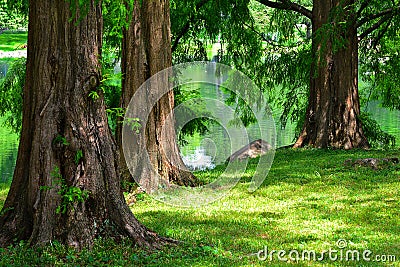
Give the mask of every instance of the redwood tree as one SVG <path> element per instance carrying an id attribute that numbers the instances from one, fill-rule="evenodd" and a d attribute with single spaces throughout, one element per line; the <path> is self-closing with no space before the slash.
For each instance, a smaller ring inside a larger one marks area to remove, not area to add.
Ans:
<path id="1" fill-rule="evenodd" d="M 173 28 L 177 28 L 174 45 L 177 51 L 185 54 L 197 39 L 205 35 L 214 40 L 219 36 L 226 45 L 225 61 L 247 74 L 262 88 L 271 89 L 271 97 L 275 100 L 272 104 L 283 110 L 281 118 L 282 126 L 290 118 L 295 121 L 304 121 L 299 137 L 294 146 L 331 147 L 347 149 L 356 148 L 365 148 L 369 145 L 362 128 L 358 88 L 358 65 L 365 63 L 359 61 L 359 50 L 381 51 L 383 46 L 381 41 L 387 39 L 394 40 L 398 34 L 398 22 L 400 18 L 400 1 L 354 0 L 292 0 L 220 1 L 216 4 L 206 0 L 181 0 L 174 5 L 180 8 L 187 5 L 185 20 L 176 9 Z M 388 65 L 397 56 L 396 52 L 387 53 L 381 52 L 374 58 L 375 66 Z M 375 69 L 367 69 L 372 74 L 379 72 Z M 371 58 L 374 53 L 368 53 Z M 381 84 L 386 82 L 380 79 Z"/>
<path id="2" fill-rule="evenodd" d="M 117 167 L 118 160 L 117 147 L 108 127 L 103 97 L 100 90 L 101 72 L 100 63 L 102 39 L 102 18 L 101 1 L 90 0 L 86 10 L 83 6 L 73 5 L 75 12 L 71 12 L 69 1 L 39 0 L 35 1 L 31 0 L 29 14 L 28 53 L 26 81 L 23 98 L 23 124 L 16 166 L 11 187 L 0 218 L 0 246 L 6 246 L 16 240 L 27 240 L 33 245 L 47 243 L 55 239 L 78 248 L 92 245 L 97 236 L 132 237 L 139 245 L 156 246 L 164 241 L 137 221 L 127 205 L 120 190 L 120 183 Z M 70 23 L 71 16 L 75 17 Z"/>
<path id="3" fill-rule="evenodd" d="M 361 122 L 359 118 L 360 112 L 360 106 L 358 92 L 358 40 L 356 22 L 356 17 L 350 8 L 355 2 L 354 0 L 314 1 L 311 19 L 312 23 L 312 31 L 314 35 L 312 45 L 312 55 L 314 56 L 311 67 L 309 96 L 307 109 L 303 129 L 294 147 L 309 145 L 315 147 L 331 147 L 348 149 L 357 148 L 368 148 L 369 144 L 363 132 Z M 333 23 L 332 27 L 336 27 L 340 36 L 330 35 L 324 31 L 329 23 Z M 341 41 L 343 45 L 336 44 Z"/>
<path id="4" fill-rule="evenodd" d="M 358 90 L 358 67 L 359 61 L 358 52 L 360 40 L 382 27 L 389 27 L 391 18 L 396 15 L 399 7 L 393 1 L 390 8 L 385 5 L 380 5 L 370 1 L 344 0 L 323 1 L 312 0 L 312 10 L 294 1 L 284 0 L 271 1 L 267 0 L 256 0 L 262 4 L 271 8 L 295 12 L 304 16 L 311 21 L 312 29 L 312 44 L 311 53 L 313 57 L 311 65 L 308 104 L 302 131 L 294 146 L 295 147 L 311 146 L 320 148 L 331 147 L 348 149 L 357 148 L 368 148 L 369 144 L 363 132 L 360 117 L 360 106 Z"/>
<path id="5" fill-rule="evenodd" d="M 158 72 L 172 66 L 171 46 L 170 13 L 169 0 L 141 1 L 136 0 L 132 12 L 132 18 L 128 28 L 123 31 L 122 64 L 123 79 L 122 84 L 121 108 L 126 108 L 137 90 L 145 81 Z M 165 181 L 181 185 L 192 186 L 196 184 L 196 178 L 185 166 L 181 159 L 177 145 L 174 124 L 164 124 L 174 105 L 174 99 L 173 90 L 166 94 L 156 103 L 151 103 L 150 97 L 140 101 L 141 104 L 153 107 L 148 119 L 147 124 L 143 126 L 146 132 L 146 140 L 140 140 L 146 143 L 147 152 L 152 166 L 144 163 L 144 154 L 138 148 L 133 158 L 135 169 L 134 175 L 136 180 L 141 180 L 141 185 L 150 191 L 151 184 L 146 183 L 154 180 L 155 173 L 149 168 L 154 168 Z M 117 130 L 117 138 L 120 148 L 122 172 L 124 179 L 129 179 L 130 176 L 123 157 L 122 144 L 122 123 Z M 156 92 L 148 92 L 149 95 Z M 155 90 L 154 85 L 151 90 Z"/>

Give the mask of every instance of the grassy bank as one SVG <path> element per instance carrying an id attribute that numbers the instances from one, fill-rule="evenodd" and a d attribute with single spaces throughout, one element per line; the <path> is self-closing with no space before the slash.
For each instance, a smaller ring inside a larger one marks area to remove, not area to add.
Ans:
<path id="1" fill-rule="evenodd" d="M 343 162 L 347 159 L 374 157 L 400 157 L 400 151 L 357 151 L 293 150 L 289 149 L 277 151 L 274 163 L 266 180 L 260 189 L 253 193 L 247 193 L 247 187 L 255 168 L 255 160 L 249 167 L 245 176 L 226 198 L 207 206 L 197 209 L 184 209 L 168 206 L 153 200 L 149 195 L 142 195 L 133 207 L 133 211 L 139 220 L 149 227 L 162 235 L 183 241 L 181 245 L 154 252 L 139 249 L 129 242 L 116 244 L 109 240 L 99 240 L 93 251 L 83 251 L 79 253 L 55 243 L 40 250 L 28 249 L 24 243 L 5 249 L 0 249 L 0 265 L 24 265 L 95 266 L 247 266 L 284 266 L 288 265 L 307 266 L 400 266 L 400 166 L 381 166 L 377 171 L 367 167 L 344 166 Z M 260 261 L 256 254 L 266 246 L 270 250 L 298 250 L 300 254 L 305 250 L 315 250 L 317 254 L 329 249 L 338 250 L 337 243 L 339 239 L 345 240 L 347 244 L 343 250 L 372 251 L 371 258 L 377 255 L 395 255 L 398 262 L 354 261 L 330 261 L 327 253 L 323 261 L 280 262 L 275 252 L 273 261 Z M 216 174 L 217 170 L 197 174 L 205 179 Z M 0 189 L 0 201 L 4 201 L 5 190 Z"/>
<path id="2" fill-rule="evenodd" d="M 24 49 L 23 47 L 27 42 L 27 32 L 17 32 L 7 31 L 1 34 L 0 35 L 0 51 L 4 51 L 7 52 Z"/>

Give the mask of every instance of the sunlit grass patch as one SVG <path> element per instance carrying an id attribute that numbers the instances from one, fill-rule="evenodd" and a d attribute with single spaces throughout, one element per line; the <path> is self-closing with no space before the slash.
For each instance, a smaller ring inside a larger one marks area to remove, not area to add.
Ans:
<path id="1" fill-rule="evenodd" d="M 400 166 L 390 166 L 377 170 L 366 167 L 350 167 L 343 164 L 346 159 L 368 158 L 399 157 L 400 151 L 349 151 L 327 150 L 277 150 L 275 160 L 268 176 L 260 188 L 251 194 L 247 190 L 257 163 L 257 159 L 251 160 L 244 176 L 234 188 L 224 198 L 199 208 L 178 208 L 155 200 L 147 194 L 143 194 L 132 207 L 135 216 L 148 227 L 161 235 L 183 241 L 179 246 L 167 247 L 159 251 L 149 251 L 135 247 L 130 241 L 117 244 L 109 240 L 99 240 L 92 251 L 75 252 L 58 245 L 50 246 L 43 250 L 31 250 L 21 245 L 1 251 L 0 266 L 13 263 L 34 265 L 41 264 L 64 266 L 88 265 L 101 266 L 270 266 L 400 266 L 400 244 L 399 240 L 400 226 Z M 337 248 L 337 242 L 341 239 L 346 240 L 346 248 L 359 251 L 370 250 L 375 254 L 397 256 L 397 262 L 333 261 L 326 258 L 321 261 L 291 261 L 281 262 L 275 256 L 273 261 L 260 261 L 257 257 L 257 253 L 266 247 L 270 250 L 314 250 L 318 252 Z M 224 171 L 224 166 L 219 166 L 214 170 L 197 173 L 198 177 L 206 182 L 213 181 Z"/>
<path id="2" fill-rule="evenodd" d="M 277 151 L 276 158 L 268 176 L 261 188 L 253 193 L 248 193 L 247 189 L 257 162 L 252 159 L 244 178 L 230 193 L 226 198 L 207 206 L 196 209 L 182 209 L 170 207 L 155 201 L 147 196 L 145 200 L 136 204 L 132 209 L 138 218 L 148 226 L 165 235 L 199 245 L 204 244 L 213 244 L 230 256 L 231 264 L 265 265 L 265 262 L 258 261 L 254 254 L 266 245 L 272 249 L 314 249 L 318 251 L 335 248 L 337 239 L 346 239 L 353 248 L 368 249 L 381 254 L 398 254 L 400 225 L 399 197 L 400 187 L 399 167 L 390 167 L 376 171 L 366 167 L 348 167 L 343 164 L 346 159 L 374 157 L 380 158 L 400 155 L 398 151 L 347 151 L 325 150 L 288 150 Z M 341 262 L 322 261 L 324 262 L 305 262 L 303 266 L 343 266 Z M 198 173 L 198 177 L 206 179 L 224 171 L 221 165 L 216 172 L 210 171 Z M 370 264 L 363 262 L 367 266 L 387 266 L 384 264 Z M 276 266 L 282 266 L 283 262 L 275 262 Z M 347 265 L 354 266 L 358 264 L 354 262 Z"/>
<path id="3" fill-rule="evenodd" d="M 24 49 L 23 47 L 27 42 L 27 32 L 15 32 L 17 33 L 7 31 L 1 34 L 0 35 L 0 51 L 11 51 Z"/>

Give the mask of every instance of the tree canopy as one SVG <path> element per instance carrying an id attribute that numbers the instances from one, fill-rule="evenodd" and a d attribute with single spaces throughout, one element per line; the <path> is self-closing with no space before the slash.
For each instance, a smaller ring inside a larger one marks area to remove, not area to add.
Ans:
<path id="1" fill-rule="evenodd" d="M 309 94 L 310 80 L 318 75 L 309 68 L 323 54 L 324 50 L 312 51 L 312 41 L 320 41 L 322 47 L 326 47 L 327 41 L 331 39 L 333 52 L 336 53 L 347 45 L 348 41 L 343 34 L 345 28 L 352 24 L 357 32 L 357 42 L 360 67 L 359 76 L 370 84 L 369 91 L 360 92 L 361 98 L 379 99 L 387 106 L 396 107 L 398 91 L 398 74 L 396 70 L 398 63 L 398 37 L 399 3 L 395 1 L 342 1 L 330 10 L 325 22 L 313 31 L 313 11 L 317 2 L 307 1 L 290 1 L 284 0 L 272 1 L 261 0 L 257 1 L 182 1 L 175 5 L 176 10 L 185 10 L 171 26 L 179 29 L 175 39 L 176 53 L 196 55 L 204 48 L 203 42 L 208 40 L 214 42 L 220 39 L 223 44 L 225 56 L 223 60 L 241 70 L 254 79 L 258 85 L 269 93 L 270 103 L 281 111 L 281 121 L 283 128 L 289 119 L 297 123 L 299 135 L 303 126 Z M 189 48 L 193 49 L 193 44 L 197 45 L 197 50 L 190 53 Z M 360 118 L 367 118 L 369 114 L 363 114 Z M 186 18 L 182 18 L 182 14 L 186 14 Z"/>

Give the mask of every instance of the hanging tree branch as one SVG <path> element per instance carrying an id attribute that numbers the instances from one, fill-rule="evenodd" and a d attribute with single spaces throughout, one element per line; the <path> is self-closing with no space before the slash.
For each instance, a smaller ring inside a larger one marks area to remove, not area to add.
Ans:
<path id="1" fill-rule="evenodd" d="M 282 45 L 278 43 L 271 40 L 272 39 L 267 38 L 261 33 L 254 28 L 253 26 L 249 25 L 246 23 L 243 24 L 243 25 L 251 30 L 258 35 L 261 39 L 274 47 L 281 48 L 293 48 L 297 47 L 303 43 L 305 42 L 299 42 L 295 45 L 290 46 L 288 45 Z"/>
<path id="2" fill-rule="evenodd" d="M 377 29 L 383 24 L 387 21 L 391 19 L 392 18 L 392 14 L 389 14 L 384 17 L 383 17 L 377 22 L 363 32 L 359 37 L 359 42 L 371 33 Z"/>
<path id="3" fill-rule="evenodd" d="M 274 8 L 284 10 L 289 10 L 294 11 L 303 15 L 310 19 L 312 19 L 312 11 L 311 11 L 305 7 L 296 3 L 294 3 L 288 0 L 280 0 L 277 2 L 272 1 L 268 0 L 257 0 L 257 1 L 265 6 L 272 8 Z"/>
<path id="4" fill-rule="evenodd" d="M 176 50 L 176 49 L 178 45 L 181 38 L 189 31 L 190 27 L 190 26 L 194 21 L 196 17 L 196 12 L 201 8 L 208 2 L 211 0 L 201 0 L 200 2 L 196 4 L 195 11 L 189 16 L 188 20 L 184 26 L 179 32 L 173 42 L 172 49 L 171 47 L 172 53 Z"/>
<path id="5" fill-rule="evenodd" d="M 380 31 L 378 35 L 375 39 L 373 43 L 373 47 L 376 48 L 376 47 L 378 44 L 378 43 L 383 37 L 387 31 L 391 22 L 391 21 L 393 17 L 390 17 L 389 21 L 388 22 L 387 24 L 386 22 L 385 28 L 381 31 Z"/>
<path id="6" fill-rule="evenodd" d="M 356 25 L 357 28 L 372 20 L 389 15 L 391 15 L 395 12 L 399 11 L 400 10 L 400 6 L 395 7 L 391 8 L 390 8 L 380 12 L 373 14 L 371 14 L 367 15 L 358 21 Z"/>

